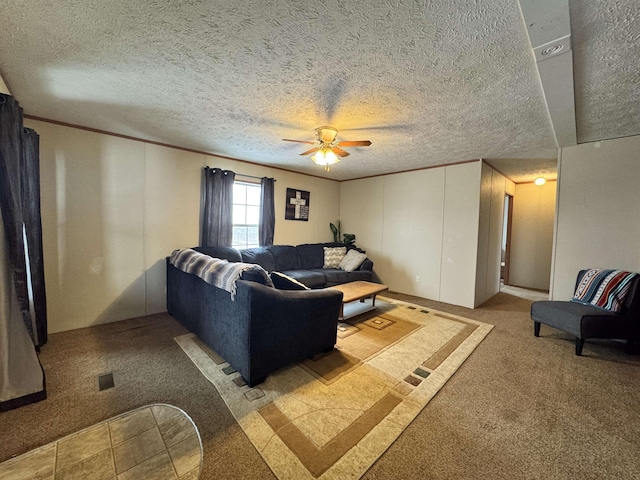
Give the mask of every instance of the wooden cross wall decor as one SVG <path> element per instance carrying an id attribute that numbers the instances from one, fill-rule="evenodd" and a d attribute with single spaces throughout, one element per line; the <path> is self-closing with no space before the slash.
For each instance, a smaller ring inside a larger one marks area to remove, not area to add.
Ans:
<path id="1" fill-rule="evenodd" d="M 290 220 L 308 221 L 309 215 L 310 192 L 289 188 L 286 189 L 286 198 L 285 219 Z"/>

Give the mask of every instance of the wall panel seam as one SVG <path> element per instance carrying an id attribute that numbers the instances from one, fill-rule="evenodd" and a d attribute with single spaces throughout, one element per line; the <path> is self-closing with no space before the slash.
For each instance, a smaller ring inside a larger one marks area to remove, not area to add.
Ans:
<path id="1" fill-rule="evenodd" d="M 147 166 L 146 161 L 147 145 L 143 143 L 143 155 L 142 162 L 143 170 L 142 181 L 143 185 L 142 220 L 143 239 L 142 250 L 143 274 L 144 308 L 145 315 L 149 314 L 148 274 L 147 265 L 147 206 L 147 202 L 148 198 L 147 193 Z"/>
<path id="2" fill-rule="evenodd" d="M 549 300 L 554 300 L 555 298 L 554 292 L 556 264 L 557 242 L 560 207 L 560 189 L 561 181 L 562 159 L 562 149 L 558 147 L 557 168 L 556 193 L 554 215 L 553 237 L 552 244 L 551 266 L 550 270 L 549 293 Z"/>
<path id="3" fill-rule="evenodd" d="M 385 256 L 384 247 L 384 242 L 385 220 L 385 201 L 386 203 L 385 194 L 385 190 L 386 186 L 385 184 L 386 180 L 385 177 L 382 177 L 382 189 L 381 187 L 382 193 L 381 192 L 382 200 L 382 205 L 381 224 L 382 226 L 380 234 L 380 248 L 381 256 Z"/>
<path id="4" fill-rule="evenodd" d="M 441 301 L 444 268 L 443 267 L 443 263 L 444 247 L 446 226 L 445 223 L 445 212 L 447 200 L 447 185 L 446 181 L 447 175 L 447 168 L 445 168 L 443 175 L 443 190 L 444 194 L 443 198 L 441 216 L 441 226 L 442 224 L 441 236 L 440 243 L 441 241 L 440 262 L 440 272 L 438 286 L 438 293 L 437 297 L 438 301 Z"/>

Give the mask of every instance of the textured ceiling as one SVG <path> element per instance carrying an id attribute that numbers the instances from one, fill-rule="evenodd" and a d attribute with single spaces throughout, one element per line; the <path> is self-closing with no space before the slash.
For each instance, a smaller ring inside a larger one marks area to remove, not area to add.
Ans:
<path id="1" fill-rule="evenodd" d="M 27 114 L 341 180 L 479 158 L 556 158 L 556 144 L 527 34 L 516 0 L 475 0 L 421 1 L 391 0 L 304 2 L 289 0 L 258 2 L 254 0 L 208 1 L 1 0 L 0 72 Z M 602 0 L 572 4 L 572 21 L 587 27 L 576 50 L 579 80 L 576 93 L 583 138 L 620 136 L 638 132 L 637 53 L 632 72 L 622 55 L 606 62 L 606 75 L 624 77 L 610 83 L 635 115 L 628 122 L 607 103 L 605 117 L 590 97 L 598 97 L 602 74 L 590 72 L 619 17 L 627 19 L 620 39 L 637 44 L 637 3 L 630 0 L 626 13 Z M 300 154 L 306 146 L 280 141 L 284 138 L 313 140 L 313 128 L 327 124 L 339 128 L 338 140 L 372 140 L 372 146 L 347 149 L 352 154 L 327 173 Z M 606 25 L 591 24 L 593 19 L 607 19 Z"/>
<path id="2" fill-rule="evenodd" d="M 573 37 L 575 90 L 578 143 L 584 143 L 640 134 L 640 0 L 621 1 L 599 0 L 570 2 L 570 8 Z"/>
<path id="3" fill-rule="evenodd" d="M 512 159 L 502 158 L 500 159 L 483 159 L 490 165 L 495 168 L 498 172 L 502 173 L 515 183 L 528 183 L 539 177 L 543 177 L 547 180 L 557 180 L 557 159 L 528 159 L 516 158 Z"/>

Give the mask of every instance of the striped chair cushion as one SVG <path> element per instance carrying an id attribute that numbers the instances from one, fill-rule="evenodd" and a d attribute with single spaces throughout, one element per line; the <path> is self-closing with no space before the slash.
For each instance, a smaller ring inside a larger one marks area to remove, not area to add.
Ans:
<path id="1" fill-rule="evenodd" d="M 597 269 L 590 269 L 585 271 L 579 280 L 572 301 L 586 305 L 590 305 L 614 312 L 620 312 L 626 295 L 628 292 L 632 282 L 638 274 L 636 273 L 615 270 Z"/>

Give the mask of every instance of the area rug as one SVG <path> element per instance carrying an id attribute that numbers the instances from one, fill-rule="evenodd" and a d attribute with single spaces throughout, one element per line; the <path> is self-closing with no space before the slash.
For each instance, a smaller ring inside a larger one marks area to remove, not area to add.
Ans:
<path id="1" fill-rule="evenodd" d="M 121 480 L 151 479 L 162 480 L 166 479 L 195 480 L 199 477 L 202 464 L 202 446 L 198 431 L 192 420 L 182 409 L 166 404 L 152 404 L 117 416 L 38 448 L 0 464 L 0 478 L 7 479 L 65 479 L 69 478 L 108 479 L 117 478 Z"/>
<path id="2" fill-rule="evenodd" d="M 380 457 L 462 364 L 494 326 L 462 317 L 379 296 L 376 310 L 339 324 L 336 348 L 333 352 L 284 368 L 267 376 L 265 382 L 253 388 L 248 387 L 237 372 L 215 353 L 210 350 L 192 333 L 175 337 L 176 341 L 206 378 L 213 383 L 243 430 L 274 473 L 280 479 L 358 479 Z"/>

